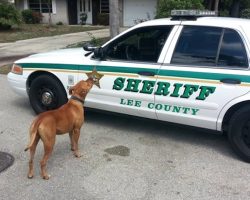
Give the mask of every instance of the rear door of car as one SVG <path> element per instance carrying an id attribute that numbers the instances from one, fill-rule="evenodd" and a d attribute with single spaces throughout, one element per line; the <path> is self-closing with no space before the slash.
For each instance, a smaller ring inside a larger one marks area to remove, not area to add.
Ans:
<path id="1" fill-rule="evenodd" d="M 250 80 L 247 75 L 249 66 L 247 55 L 248 50 L 242 38 L 242 34 L 239 29 L 208 26 L 201 25 L 197 26 L 189 22 L 185 22 L 180 27 L 176 36 L 171 42 L 169 46 L 168 53 L 157 77 L 158 87 L 155 91 L 155 106 L 158 119 L 211 129 L 216 129 L 216 125 L 217 119 L 222 108 L 230 101 L 249 92 Z"/>

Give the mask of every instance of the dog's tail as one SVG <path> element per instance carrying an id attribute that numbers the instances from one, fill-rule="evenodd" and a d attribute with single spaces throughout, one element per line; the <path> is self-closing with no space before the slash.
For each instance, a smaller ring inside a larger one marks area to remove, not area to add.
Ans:
<path id="1" fill-rule="evenodd" d="M 30 133 L 30 142 L 27 147 L 26 147 L 24 151 L 27 151 L 32 146 L 34 142 L 38 132 L 38 128 L 39 124 L 40 124 L 38 120 L 35 120 L 32 124 L 29 131 Z"/>

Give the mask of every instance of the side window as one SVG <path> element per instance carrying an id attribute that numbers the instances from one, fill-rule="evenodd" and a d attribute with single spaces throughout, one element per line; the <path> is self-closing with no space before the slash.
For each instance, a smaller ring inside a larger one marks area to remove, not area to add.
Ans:
<path id="1" fill-rule="evenodd" d="M 216 65 L 220 66 L 227 67 L 227 66 L 231 68 L 236 67 L 247 68 L 248 66 L 247 56 L 245 48 L 243 43 L 239 35 L 236 31 L 228 29 L 225 29 L 219 55 L 218 64 Z"/>
<path id="2" fill-rule="evenodd" d="M 225 29 L 216 27 L 192 26 L 185 26 L 183 29 L 179 39 L 176 46 L 171 62 L 173 64 L 193 65 L 197 67 L 204 66 L 217 66 L 221 67 L 234 68 L 248 68 L 248 63 L 247 54 L 243 43 L 241 38 L 237 32 L 233 30 L 229 29 Z"/>
<path id="3" fill-rule="evenodd" d="M 106 52 L 106 58 L 110 60 L 122 60 L 129 61 L 131 60 L 145 62 L 157 62 L 159 56 L 167 38 L 173 26 L 153 26 L 151 27 L 145 27 L 139 28 L 128 33 L 126 35 L 122 36 L 111 43 L 105 48 Z"/>
<path id="4" fill-rule="evenodd" d="M 183 29 L 179 39 L 172 58 L 171 63 L 176 64 L 192 65 L 203 66 L 216 66 L 216 59 L 222 31 L 222 28 L 213 27 L 195 26 L 185 26 Z"/>

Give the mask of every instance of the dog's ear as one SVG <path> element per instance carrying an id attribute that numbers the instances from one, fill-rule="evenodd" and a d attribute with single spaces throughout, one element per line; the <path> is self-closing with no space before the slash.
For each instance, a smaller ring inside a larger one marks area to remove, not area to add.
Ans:
<path id="1" fill-rule="evenodd" d="M 75 88 L 73 87 L 75 86 L 69 88 L 69 93 L 71 96 L 73 91 Z"/>

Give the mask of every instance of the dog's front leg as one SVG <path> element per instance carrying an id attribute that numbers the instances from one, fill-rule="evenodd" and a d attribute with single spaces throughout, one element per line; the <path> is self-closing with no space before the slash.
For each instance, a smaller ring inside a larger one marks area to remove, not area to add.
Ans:
<path id="1" fill-rule="evenodd" d="M 79 158 L 80 157 L 82 156 L 79 151 L 78 144 L 79 139 L 80 135 L 80 129 L 74 129 L 73 131 L 72 140 L 72 144 L 73 148 L 72 148 L 74 152 L 74 155 Z"/>
<path id="2" fill-rule="evenodd" d="M 75 151 L 74 146 L 73 142 L 74 144 L 73 139 L 73 130 L 69 132 L 69 135 L 71 148 L 72 151 Z"/>

